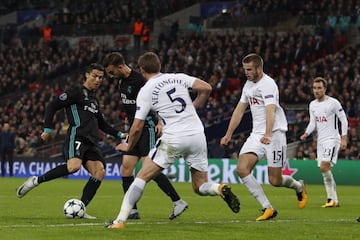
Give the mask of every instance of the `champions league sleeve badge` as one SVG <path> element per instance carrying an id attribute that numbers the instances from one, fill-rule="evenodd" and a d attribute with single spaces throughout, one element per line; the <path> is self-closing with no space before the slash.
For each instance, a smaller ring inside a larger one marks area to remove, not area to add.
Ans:
<path id="1" fill-rule="evenodd" d="M 62 93 L 59 97 L 60 100 L 63 101 L 67 100 L 67 93 Z"/>

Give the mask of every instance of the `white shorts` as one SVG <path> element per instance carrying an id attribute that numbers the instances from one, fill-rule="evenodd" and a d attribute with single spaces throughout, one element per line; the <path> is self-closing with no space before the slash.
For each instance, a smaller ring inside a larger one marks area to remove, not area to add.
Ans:
<path id="1" fill-rule="evenodd" d="M 336 140 L 332 141 L 329 141 L 317 144 L 317 159 L 319 168 L 322 161 L 329 162 L 333 167 L 337 162 L 338 154 L 340 147 L 340 142 Z"/>
<path id="2" fill-rule="evenodd" d="M 204 133 L 200 133 L 193 135 L 187 136 L 167 137 L 163 136 L 158 139 L 153 149 L 151 149 L 149 153 L 149 157 L 159 166 L 165 169 L 169 167 L 174 163 L 176 159 L 183 157 L 188 166 L 195 169 L 203 172 L 207 172 L 208 170 L 207 145 L 206 138 Z"/>
<path id="3" fill-rule="evenodd" d="M 272 133 L 271 143 L 267 145 L 260 142 L 260 140 L 264 135 L 251 133 L 251 134 L 246 141 L 240 151 L 240 154 L 249 153 L 251 152 L 256 154 L 259 160 L 263 159 L 267 159 L 267 165 L 270 167 L 283 167 L 286 160 L 286 133 L 282 131 L 276 131 Z"/>

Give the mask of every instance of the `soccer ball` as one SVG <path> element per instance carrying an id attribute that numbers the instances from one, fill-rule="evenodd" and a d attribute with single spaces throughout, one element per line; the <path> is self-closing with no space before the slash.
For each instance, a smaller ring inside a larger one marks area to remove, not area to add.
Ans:
<path id="1" fill-rule="evenodd" d="M 66 201 L 63 208 L 65 217 L 68 218 L 83 218 L 85 214 L 86 209 L 85 205 L 81 200 L 77 199 L 71 199 L 67 201 Z"/>

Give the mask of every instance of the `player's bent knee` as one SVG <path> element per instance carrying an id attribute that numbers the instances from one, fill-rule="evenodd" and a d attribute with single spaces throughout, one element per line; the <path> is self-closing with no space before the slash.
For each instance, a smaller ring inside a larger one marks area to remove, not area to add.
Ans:
<path id="1" fill-rule="evenodd" d="M 99 169 L 97 169 L 93 172 L 95 173 L 92 173 L 92 176 L 99 180 L 103 180 L 105 176 L 105 169 L 103 168 Z"/>
<path id="2" fill-rule="evenodd" d="M 241 178 L 243 178 L 249 175 L 251 173 L 246 169 L 238 168 L 236 169 L 237 175 Z"/>
<path id="3" fill-rule="evenodd" d="M 74 173 L 80 170 L 81 166 L 80 164 L 80 166 L 76 165 L 67 165 L 68 172 L 70 173 Z"/>

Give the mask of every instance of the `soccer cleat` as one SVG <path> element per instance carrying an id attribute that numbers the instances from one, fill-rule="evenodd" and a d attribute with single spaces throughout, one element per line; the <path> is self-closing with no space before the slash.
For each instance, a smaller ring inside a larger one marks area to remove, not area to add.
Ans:
<path id="1" fill-rule="evenodd" d="M 181 199 L 173 203 L 173 210 L 171 214 L 169 215 L 169 219 L 172 220 L 176 218 L 176 217 L 180 215 L 188 208 L 188 204 L 184 201 Z"/>
<path id="2" fill-rule="evenodd" d="M 220 194 L 220 195 L 228 205 L 231 210 L 235 213 L 238 213 L 240 210 L 240 202 L 237 196 L 231 191 L 231 187 L 228 185 L 224 184 L 220 184 L 219 188 Z"/>
<path id="3" fill-rule="evenodd" d="M 335 201 L 331 199 L 327 199 L 327 202 L 323 205 L 320 207 L 325 208 L 340 207 L 339 204 L 340 203 L 335 203 Z"/>
<path id="4" fill-rule="evenodd" d="M 360 222 L 360 217 L 358 217 L 357 220 L 357 222 Z"/>
<path id="5" fill-rule="evenodd" d="M 92 220 L 97 218 L 94 216 L 88 215 L 90 214 L 85 213 L 83 217 L 85 219 L 91 219 Z"/>
<path id="6" fill-rule="evenodd" d="M 302 209 L 303 208 L 306 206 L 308 198 L 306 190 L 306 186 L 304 182 L 304 180 L 299 180 L 300 184 L 301 182 L 302 187 L 302 191 L 297 193 L 298 203 L 298 208 Z"/>
<path id="7" fill-rule="evenodd" d="M 128 217 L 128 219 L 137 220 L 141 219 L 140 215 L 137 209 L 132 209 Z"/>
<path id="8" fill-rule="evenodd" d="M 263 214 L 256 219 L 256 221 L 263 221 L 268 220 L 272 218 L 275 218 L 276 217 L 278 213 L 276 209 L 272 208 L 267 208 L 265 209 L 266 208 L 262 209 Z"/>
<path id="9" fill-rule="evenodd" d="M 37 186 L 38 186 L 37 181 L 37 177 L 35 176 L 30 176 L 17 190 L 17 197 L 22 198 L 24 196 L 31 190 Z"/>
<path id="10" fill-rule="evenodd" d="M 123 222 L 116 223 L 112 222 L 108 223 L 105 223 L 105 228 L 114 229 L 124 229 L 125 227 L 125 223 Z"/>

